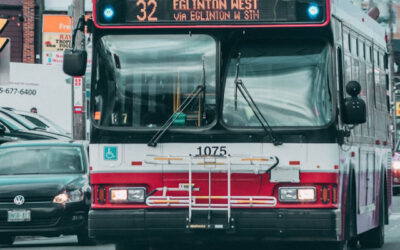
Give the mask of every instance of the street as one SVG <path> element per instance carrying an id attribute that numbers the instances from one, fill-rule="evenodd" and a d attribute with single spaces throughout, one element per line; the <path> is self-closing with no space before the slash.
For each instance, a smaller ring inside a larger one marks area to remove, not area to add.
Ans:
<path id="1" fill-rule="evenodd" d="M 65 250 L 69 249 L 80 250 L 86 249 L 107 250 L 114 250 L 115 248 L 113 244 L 90 246 L 80 246 L 78 245 L 76 236 L 61 236 L 63 237 L 51 238 L 39 237 L 35 238 L 25 237 L 18 238 L 12 247 L 1 248 L 7 250 L 17 249 L 20 250 L 31 250 L 44 249 Z M 251 246 L 247 245 L 239 246 L 237 244 L 233 245 L 217 246 L 210 246 L 206 244 L 197 244 L 194 246 L 181 246 L 177 245 L 174 249 L 228 249 L 244 249 L 248 250 L 252 249 L 291 250 L 295 249 L 300 250 L 318 250 L 324 248 L 323 244 L 303 244 L 293 243 L 291 244 L 276 244 L 268 246 Z M 385 246 L 380 250 L 391 250 L 400 249 L 400 197 L 398 196 L 393 199 L 393 212 L 391 216 L 389 226 L 386 226 L 386 231 Z M 153 250 L 159 250 L 156 246 Z M 367 249 L 370 250 L 377 250 L 378 248 L 374 249 Z"/>

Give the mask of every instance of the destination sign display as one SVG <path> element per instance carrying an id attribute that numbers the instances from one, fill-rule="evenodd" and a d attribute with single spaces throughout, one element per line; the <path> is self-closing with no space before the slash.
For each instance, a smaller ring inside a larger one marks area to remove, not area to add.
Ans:
<path id="1" fill-rule="evenodd" d="M 326 0 L 230 0 L 98 0 L 96 4 L 96 20 L 99 25 L 109 26 L 110 25 L 126 25 L 130 26 L 153 25 L 181 25 L 185 26 L 190 25 L 231 25 L 278 24 L 297 23 L 302 24 L 323 23 L 326 19 Z"/>

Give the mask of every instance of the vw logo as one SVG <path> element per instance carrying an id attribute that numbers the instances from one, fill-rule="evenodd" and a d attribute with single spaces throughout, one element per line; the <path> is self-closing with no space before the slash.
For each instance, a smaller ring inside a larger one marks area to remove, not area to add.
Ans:
<path id="1" fill-rule="evenodd" d="M 23 205 L 25 201 L 25 198 L 21 195 L 17 195 L 14 199 L 14 203 L 17 205 Z"/>

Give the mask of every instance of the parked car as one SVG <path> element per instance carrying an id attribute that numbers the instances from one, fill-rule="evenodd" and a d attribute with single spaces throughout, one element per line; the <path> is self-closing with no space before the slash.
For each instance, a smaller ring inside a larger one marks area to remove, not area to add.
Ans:
<path id="1" fill-rule="evenodd" d="M 35 235 L 48 236 L 70 235 L 77 234 L 79 244 L 90 244 L 94 242 L 88 237 L 87 218 L 90 202 L 90 190 L 88 172 L 87 144 L 82 142 L 65 142 L 53 140 L 46 141 L 31 141 L 4 143 L 0 147 L 0 244 L 12 244 L 16 236 L 23 235 Z"/>
<path id="2" fill-rule="evenodd" d="M 4 144 L 3 143 L 16 141 L 19 139 L 15 137 L 5 136 L 1 136 L 0 134 L 0 144 Z"/>
<path id="3" fill-rule="evenodd" d="M 48 133 L 44 131 L 36 130 L 30 130 L 23 126 L 19 123 L 13 119 L 6 115 L 0 112 L 0 136 L 17 138 L 23 140 L 39 140 L 52 139 L 67 140 L 69 139 L 64 136 L 60 136 L 53 134 Z"/>
<path id="4" fill-rule="evenodd" d="M 396 195 L 400 193 L 400 139 L 396 144 L 393 155 L 392 160 L 392 179 L 393 195 Z"/>
<path id="5" fill-rule="evenodd" d="M 47 129 L 32 122 L 24 116 L 21 115 L 14 111 L 8 109 L 0 108 L 0 114 L 6 115 L 7 116 L 23 126 L 24 127 L 29 130 L 35 130 L 44 132 L 55 135 L 59 137 L 64 137 L 69 140 L 70 136 L 65 133 L 65 131 L 61 133 L 59 132 Z"/>
<path id="6" fill-rule="evenodd" d="M 50 132 L 64 135 L 71 136 L 72 135 L 49 119 L 42 115 L 35 113 L 17 110 L 12 108 L 6 107 L 2 108 L 13 112 L 23 117 L 28 120 L 35 125 L 46 131 Z"/>

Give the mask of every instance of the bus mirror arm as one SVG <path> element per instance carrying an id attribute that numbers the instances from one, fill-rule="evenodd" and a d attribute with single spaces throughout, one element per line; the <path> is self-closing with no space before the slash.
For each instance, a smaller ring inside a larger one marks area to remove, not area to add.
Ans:
<path id="1" fill-rule="evenodd" d="M 337 135 L 339 145 L 343 145 L 345 141 L 344 139 L 348 137 L 350 137 L 351 133 L 351 128 L 347 127 L 349 126 L 344 126 L 344 129 L 342 129 L 337 131 L 338 135 L 338 137 Z"/>

